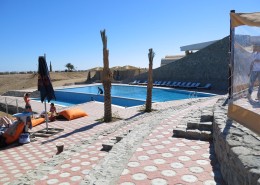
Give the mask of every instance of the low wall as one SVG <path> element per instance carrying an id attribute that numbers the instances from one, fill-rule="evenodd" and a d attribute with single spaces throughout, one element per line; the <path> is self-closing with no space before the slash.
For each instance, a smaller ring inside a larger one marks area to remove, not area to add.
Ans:
<path id="1" fill-rule="evenodd" d="M 228 185 L 260 185 L 260 137 L 248 129 L 232 120 L 227 118 L 227 111 L 228 105 L 223 105 L 226 99 L 220 99 L 214 107 L 213 134 L 213 139 L 216 155 L 219 162 L 221 166 L 221 172 L 223 177 Z"/>

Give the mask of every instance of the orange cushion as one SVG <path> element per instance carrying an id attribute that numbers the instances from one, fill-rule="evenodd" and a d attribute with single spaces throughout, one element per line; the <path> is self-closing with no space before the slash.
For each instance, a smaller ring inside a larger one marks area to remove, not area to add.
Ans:
<path id="1" fill-rule="evenodd" d="M 32 124 L 32 127 L 34 127 L 40 124 L 45 122 L 45 118 L 36 118 L 38 119 L 33 119 L 31 120 Z"/>
<path id="2" fill-rule="evenodd" d="M 2 135 L 5 137 L 5 141 L 7 144 L 11 144 L 12 143 L 19 139 L 19 137 L 23 131 L 24 127 L 24 123 L 23 122 L 19 122 L 21 123 L 18 123 L 16 131 L 14 134 L 15 135 L 11 135 L 6 132 Z"/>
<path id="3" fill-rule="evenodd" d="M 74 108 L 76 109 L 70 109 L 61 111 L 59 114 L 60 115 L 64 116 L 67 120 L 71 120 L 82 117 L 87 116 L 88 116 L 87 113 L 82 110 L 78 108 Z"/>

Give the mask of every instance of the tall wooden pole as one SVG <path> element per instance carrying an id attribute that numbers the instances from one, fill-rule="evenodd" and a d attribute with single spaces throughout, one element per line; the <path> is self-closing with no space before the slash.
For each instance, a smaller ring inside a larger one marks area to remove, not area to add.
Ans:
<path id="1" fill-rule="evenodd" d="M 233 50 L 234 48 L 232 44 L 233 43 L 234 35 L 234 28 L 231 27 L 232 23 L 230 18 L 230 30 L 229 47 L 229 58 L 230 56 L 229 61 L 229 80 L 228 78 L 229 85 L 228 89 L 229 99 L 232 100 L 233 92 L 233 77 L 234 73 L 233 75 L 234 63 L 234 50 Z M 230 13 L 231 15 L 231 13 L 235 13 L 235 10 L 231 10 Z"/>
<path id="2" fill-rule="evenodd" d="M 107 37 L 105 31 L 105 30 L 101 31 L 100 30 L 103 46 L 103 66 L 104 64 L 103 71 L 103 81 L 102 81 L 104 89 L 104 120 L 105 122 L 109 122 L 112 121 L 112 117 L 111 98 L 111 79 L 112 77 L 111 72 L 109 68 L 109 51 L 107 48 Z"/>
<path id="3" fill-rule="evenodd" d="M 155 53 L 154 53 L 152 48 L 150 49 L 149 50 L 148 56 L 149 60 L 149 66 L 148 73 L 147 90 L 146 107 L 145 111 L 147 112 L 151 112 L 152 110 L 152 95 L 153 81 L 152 74 L 153 60 Z"/>

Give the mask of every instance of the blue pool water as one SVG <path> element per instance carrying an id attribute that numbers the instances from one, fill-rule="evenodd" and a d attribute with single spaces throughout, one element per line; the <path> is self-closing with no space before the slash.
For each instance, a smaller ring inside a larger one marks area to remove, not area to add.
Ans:
<path id="1" fill-rule="evenodd" d="M 56 104 L 62 104 L 62 102 L 66 102 L 63 104 L 69 106 L 71 105 L 88 102 L 93 100 L 101 102 L 104 102 L 104 96 L 98 94 L 98 87 L 104 88 L 102 85 L 94 85 L 92 86 L 87 86 L 74 88 L 58 89 L 55 90 L 55 94 L 57 99 Z M 118 85 L 112 85 L 111 92 L 112 104 L 127 107 L 141 105 L 145 104 L 146 98 L 147 88 L 140 86 Z M 171 89 L 159 88 L 153 88 L 152 95 L 152 102 L 162 102 L 176 100 L 185 99 L 190 98 L 191 92 L 187 91 Z M 213 94 L 203 93 L 197 92 L 196 97 L 207 97 L 215 95 Z"/>

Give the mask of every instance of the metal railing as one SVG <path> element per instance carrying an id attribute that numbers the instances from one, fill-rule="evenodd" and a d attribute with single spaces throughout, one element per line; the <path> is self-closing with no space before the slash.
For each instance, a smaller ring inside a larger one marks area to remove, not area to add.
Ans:
<path id="1" fill-rule="evenodd" d="M 16 113 L 19 113 L 19 104 L 21 105 L 25 103 L 21 100 L 11 98 L 5 97 L 0 97 L 0 102 L 5 104 L 5 110 L 6 114 L 9 114 L 10 110 L 9 112 L 10 106 L 11 106 L 15 107 L 16 111 Z"/>

